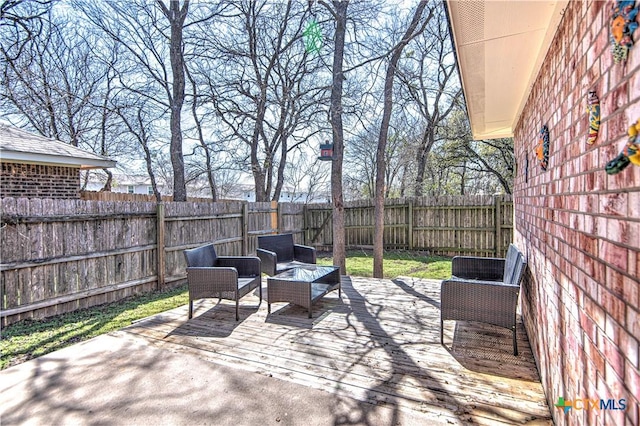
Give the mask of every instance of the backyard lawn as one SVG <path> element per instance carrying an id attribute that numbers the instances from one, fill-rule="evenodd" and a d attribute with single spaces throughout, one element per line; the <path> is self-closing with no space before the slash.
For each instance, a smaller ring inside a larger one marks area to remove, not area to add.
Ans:
<path id="1" fill-rule="evenodd" d="M 188 300 L 186 285 L 169 291 L 153 293 L 129 298 L 121 301 L 61 315 L 44 320 L 27 320 L 5 327 L 1 330 L 0 349 L 0 370 L 108 332 L 117 330 L 143 318 L 187 304 Z M 384 272 L 385 278 L 394 278 L 398 276 L 408 276 L 427 279 L 443 279 L 451 276 L 451 259 L 443 257 L 430 257 L 414 252 L 389 252 L 385 254 Z M 346 265 L 348 275 L 366 277 L 372 277 L 373 257 L 371 252 L 363 251 L 351 251 L 347 254 Z M 332 265 L 331 256 L 320 253 L 318 257 L 318 264 Z"/>
<path id="2" fill-rule="evenodd" d="M 384 255 L 384 278 L 392 279 L 401 276 L 408 276 L 426 279 L 445 279 L 451 277 L 451 258 L 435 256 L 428 256 L 417 252 L 400 251 L 396 252 L 386 252 Z M 373 265 L 373 253 L 370 251 L 359 250 L 348 252 L 346 261 L 347 275 L 366 277 L 372 277 Z M 332 259 L 328 253 L 319 253 L 317 263 L 323 265 L 332 265 Z"/>

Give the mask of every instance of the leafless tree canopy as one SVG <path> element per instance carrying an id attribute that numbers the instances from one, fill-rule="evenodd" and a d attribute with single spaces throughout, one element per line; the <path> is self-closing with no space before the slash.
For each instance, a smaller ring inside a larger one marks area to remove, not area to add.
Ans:
<path id="1" fill-rule="evenodd" d="M 340 215 L 346 198 L 420 195 L 510 192 L 515 168 L 511 140 L 475 141 L 470 136 L 444 13 L 440 2 L 336 1 L 286 2 L 270 0 L 231 0 L 215 2 L 192 2 L 188 0 L 115 0 L 92 2 L 81 0 L 0 0 L 0 111 L 4 119 L 16 125 L 116 159 L 122 172 L 148 175 L 156 197 L 169 190 L 177 200 L 186 199 L 187 193 L 216 199 L 232 196 L 238 187 L 252 186 L 256 200 L 279 200 L 283 194 L 304 194 L 303 199 L 331 200 L 334 205 L 334 238 L 340 241 Z M 335 159 L 330 162 L 317 162 L 319 143 L 332 142 Z M 99 172 L 107 175 L 104 190 L 112 189 L 112 172 Z M 313 29 L 318 44 L 310 49 L 307 38 Z M 414 26 L 412 20 L 418 7 L 424 8 Z M 412 28 L 411 37 L 402 38 Z"/>

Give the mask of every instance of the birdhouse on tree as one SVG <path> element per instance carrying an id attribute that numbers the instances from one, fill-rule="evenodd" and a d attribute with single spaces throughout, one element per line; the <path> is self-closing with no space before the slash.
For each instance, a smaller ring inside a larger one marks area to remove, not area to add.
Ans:
<path id="1" fill-rule="evenodd" d="M 320 160 L 325 161 L 329 161 L 333 160 L 333 144 L 328 143 L 328 141 L 324 142 L 326 143 L 320 145 L 320 157 L 317 158 Z"/>

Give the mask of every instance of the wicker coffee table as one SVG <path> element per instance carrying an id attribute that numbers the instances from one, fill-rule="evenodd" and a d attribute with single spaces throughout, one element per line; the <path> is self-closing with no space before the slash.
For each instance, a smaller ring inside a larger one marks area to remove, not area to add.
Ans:
<path id="1" fill-rule="evenodd" d="M 268 312 L 271 313 L 271 303 L 280 302 L 287 302 L 308 308 L 309 318 L 312 318 L 312 305 L 329 292 L 337 289 L 341 298 L 341 280 L 339 267 L 331 266 L 326 266 L 304 265 L 306 266 L 296 267 L 272 277 L 267 277 L 267 292 Z"/>

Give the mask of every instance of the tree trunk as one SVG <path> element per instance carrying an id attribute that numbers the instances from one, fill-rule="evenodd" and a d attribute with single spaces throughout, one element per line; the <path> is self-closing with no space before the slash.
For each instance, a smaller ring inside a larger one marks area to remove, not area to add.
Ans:
<path id="1" fill-rule="evenodd" d="M 343 72 L 343 61 L 346 30 L 348 1 L 333 1 L 336 23 L 334 54 L 332 71 L 333 71 L 331 94 L 330 119 L 335 158 L 332 162 L 331 177 L 333 212 L 333 265 L 340 267 L 340 274 L 346 274 L 345 225 L 345 219 L 342 180 L 342 172 L 344 148 L 344 134 L 342 118 L 342 98 L 344 77 Z"/>
<path id="2" fill-rule="evenodd" d="M 213 170 L 213 163 L 210 150 L 205 141 L 200 118 L 197 113 L 198 99 L 198 87 L 196 82 L 190 72 L 188 67 L 185 67 L 185 73 L 191 82 L 193 97 L 193 101 L 191 105 L 191 111 L 198 136 L 199 142 L 203 149 L 205 154 L 206 170 L 208 183 L 210 190 L 212 201 L 216 202 L 218 198 L 217 193 L 214 173 Z"/>
<path id="3" fill-rule="evenodd" d="M 421 144 L 418 150 L 417 159 L 417 169 L 414 195 L 418 197 L 423 195 L 423 187 L 427 161 L 430 152 L 435 142 L 435 136 L 432 122 L 428 119 L 428 127 L 425 131 L 422 138 Z"/>
<path id="4" fill-rule="evenodd" d="M 170 10 L 168 10 L 161 0 L 157 0 L 165 16 L 169 21 L 171 26 L 170 47 L 170 59 L 173 79 L 172 84 L 172 95 L 170 101 L 171 112 L 170 117 L 170 127 L 171 133 L 170 154 L 173 171 L 173 185 L 174 189 L 173 196 L 173 201 L 186 201 L 187 197 L 182 146 L 181 112 L 185 97 L 185 78 L 183 48 L 183 28 L 189 6 L 189 0 L 185 0 L 181 9 L 178 0 L 170 0 Z"/>
<path id="5" fill-rule="evenodd" d="M 268 201 L 267 196 L 265 192 L 265 174 L 261 166 L 258 157 L 258 143 L 254 141 L 251 146 L 251 150 L 250 157 L 251 161 L 252 173 L 254 178 L 255 188 L 255 196 L 256 202 L 261 202 Z M 257 133 L 254 134 L 254 139 L 257 139 Z"/>
<path id="6" fill-rule="evenodd" d="M 100 155 L 104 156 L 108 156 L 107 143 L 107 123 L 109 112 L 109 104 L 111 96 L 111 82 L 110 73 L 109 71 L 106 81 L 106 92 L 103 101 L 102 106 L 100 128 L 101 148 Z M 113 175 L 108 169 L 104 169 L 107 176 L 107 179 L 103 187 L 99 192 L 111 192 L 112 187 Z"/>
<path id="7" fill-rule="evenodd" d="M 393 84 L 397 66 L 404 48 L 408 43 L 412 39 L 424 30 L 424 26 L 416 32 L 420 20 L 423 12 L 427 4 L 427 0 L 422 0 L 418 5 L 411 22 L 400 43 L 394 48 L 390 62 L 385 76 L 383 114 L 378 143 L 376 161 L 376 177 L 374 211 L 374 256 L 373 277 L 378 278 L 383 278 L 383 258 L 385 181 L 386 164 L 385 157 L 388 135 L 388 131 L 390 122 L 393 103 Z"/>
<path id="8" fill-rule="evenodd" d="M 148 174 L 150 178 L 153 192 L 157 202 L 161 202 L 162 200 L 161 195 L 158 189 L 152 164 L 153 164 L 151 151 L 148 144 L 150 137 L 145 130 L 144 123 L 142 116 L 142 109 L 139 109 L 136 117 L 139 128 L 140 126 L 140 131 L 137 137 L 143 148 L 145 155 L 145 160 Z M 133 128 L 130 123 L 126 122 L 126 124 L 129 128 L 133 134 Z"/>
<path id="9" fill-rule="evenodd" d="M 285 174 L 286 161 L 288 152 L 288 144 L 285 138 L 283 138 L 281 144 L 281 150 L 280 148 L 281 155 L 280 160 L 277 171 L 277 175 L 276 184 L 272 199 L 274 201 L 279 201 L 284 184 Z"/>
<path id="10" fill-rule="evenodd" d="M 113 175 L 109 170 L 105 169 L 104 170 L 107 176 L 107 179 L 103 187 L 98 191 L 101 192 L 111 192 L 112 188 Z"/>

